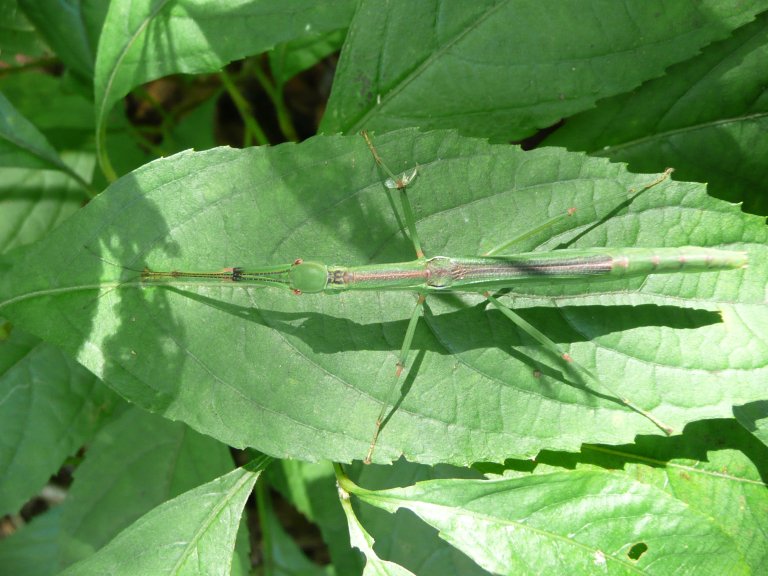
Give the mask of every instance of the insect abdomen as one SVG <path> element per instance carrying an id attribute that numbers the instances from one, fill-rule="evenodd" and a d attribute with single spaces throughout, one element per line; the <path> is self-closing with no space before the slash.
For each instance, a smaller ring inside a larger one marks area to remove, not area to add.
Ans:
<path id="1" fill-rule="evenodd" d="M 747 256 L 745 252 L 696 247 L 644 249 L 641 248 L 617 250 L 612 257 L 611 270 L 611 276 L 632 276 L 665 273 L 676 273 L 699 272 L 725 270 L 743 268 L 747 263 Z"/>

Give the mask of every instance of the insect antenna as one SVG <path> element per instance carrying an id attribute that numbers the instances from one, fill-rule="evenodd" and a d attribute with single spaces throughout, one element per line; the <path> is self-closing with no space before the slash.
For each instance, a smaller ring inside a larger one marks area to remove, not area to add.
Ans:
<path id="1" fill-rule="evenodd" d="M 113 262 L 99 254 L 90 247 L 86 245 L 82 245 L 84 249 L 96 258 L 109 265 L 124 270 L 135 272 L 137 276 L 119 282 L 94 298 L 94 301 L 99 299 L 107 295 L 113 291 L 143 278 L 147 269 L 139 270 L 120 264 Z"/>

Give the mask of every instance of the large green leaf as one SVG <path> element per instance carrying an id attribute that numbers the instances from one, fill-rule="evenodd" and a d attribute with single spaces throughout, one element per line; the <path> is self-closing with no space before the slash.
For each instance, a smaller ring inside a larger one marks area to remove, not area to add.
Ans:
<path id="1" fill-rule="evenodd" d="M 194 575 L 201 574 L 230 575 L 236 537 L 244 505 L 263 468 L 269 464 L 270 458 L 262 456 L 251 463 L 185 493 L 156 507 L 115 537 L 110 543 L 93 555 L 69 568 L 62 575 L 99 575 L 107 573 L 115 575 L 152 574 Z"/>
<path id="2" fill-rule="evenodd" d="M 495 574 L 525 574 L 535 567 L 535 573 L 550 574 L 570 573 L 653 574 L 750 574 L 748 566 L 734 544 L 711 516 L 694 511 L 661 490 L 627 478 L 623 474 L 603 471 L 572 471 L 517 479 L 487 480 L 437 480 L 418 483 L 407 488 L 377 491 L 347 488 L 363 501 L 392 512 L 400 508 L 409 509 L 440 532 L 440 536 L 473 558 L 479 565 Z"/>
<path id="3" fill-rule="evenodd" d="M 62 506 L 61 533 L 58 539 L 60 569 L 89 557 L 106 545 L 122 531 L 128 528 L 144 514 L 167 501 L 231 471 L 233 467 L 232 457 L 226 446 L 210 438 L 193 432 L 181 423 L 169 421 L 133 407 L 103 429 L 89 446 L 87 456 L 77 469 L 75 479 Z"/>
<path id="4" fill-rule="evenodd" d="M 469 2 L 423 2 L 367 0 L 361 3 L 349 30 L 322 130 L 327 133 L 365 129 L 387 130 L 415 126 L 425 129 L 456 128 L 464 134 L 505 140 L 520 139 L 575 113 L 592 108 L 597 100 L 629 91 L 648 79 L 661 76 L 668 66 L 695 56 L 706 44 L 728 37 L 734 29 L 752 20 L 768 3 L 761 1 L 740 3 L 711 0 L 695 3 L 650 1 L 625 3 L 603 0 L 586 3 L 560 1 L 488 0 Z"/>
<path id="5" fill-rule="evenodd" d="M 94 80 L 98 141 L 102 149 L 101 158 L 105 160 L 103 149 L 107 115 L 115 103 L 133 88 L 145 82 L 174 73 L 200 73 L 216 71 L 229 62 L 270 49 L 279 43 L 346 27 L 355 6 L 354 0 L 335 0 L 331 2 L 316 2 L 312 0 L 292 0 L 280 3 L 264 2 L 243 2 L 239 0 L 221 0 L 212 4 L 188 0 L 142 0 L 131 2 L 111 2 L 99 41 Z"/>
<path id="6" fill-rule="evenodd" d="M 249 446 L 286 458 L 347 460 L 364 457 L 378 411 L 394 380 L 394 364 L 415 299 L 411 293 L 377 292 L 294 296 L 290 292 L 228 284 L 142 285 L 130 269 L 210 269 L 290 262 L 299 257 L 346 265 L 411 260 L 414 252 L 394 215 L 382 179 L 361 137 L 334 136 L 266 149 L 192 151 L 151 163 L 122 179 L 40 243 L 8 255 L 0 286 L 0 311 L 27 329 L 62 346 L 129 400 L 236 446 Z M 731 416 L 734 405 L 765 397 L 764 382 L 768 347 L 754 335 L 766 332 L 766 231 L 762 220 L 706 195 L 702 184 L 667 182 L 623 202 L 656 176 L 628 174 L 621 166 L 552 148 L 527 153 L 443 132 L 424 134 L 404 130 L 376 139 L 382 157 L 397 171 L 419 164 L 420 174 L 410 189 L 427 255 L 476 255 L 575 206 L 575 215 L 517 245 L 519 251 L 562 247 L 702 245 L 749 251 L 749 269 L 705 274 L 682 274 L 609 282 L 517 287 L 504 300 L 614 389 L 680 431 L 689 421 Z M 402 454 L 417 461 L 463 463 L 534 454 L 543 448 L 577 449 L 582 442 L 629 443 L 637 433 L 660 433 L 652 424 L 613 399 L 594 392 L 476 295 L 457 294 L 430 298 L 426 319 L 417 330 L 401 401 L 381 434 L 376 459 L 385 462 Z"/>
<path id="7" fill-rule="evenodd" d="M 91 439 L 94 434 L 109 416 L 119 399 L 94 376 L 56 348 L 18 330 L 12 330 L 9 339 L 0 339 L 0 482 L 3 488 L 0 492 L 0 514 L 12 514 L 18 512 L 22 505 L 40 491 L 65 460 Z"/>
<path id="8" fill-rule="evenodd" d="M 56 0 L 19 0 L 19 4 L 26 16 L 33 22 L 38 33 L 44 37 L 57 56 L 80 79 L 92 81 L 95 57 L 98 40 L 110 2 L 99 0 L 80 0 L 75 3 L 62 3 Z"/>
<path id="9" fill-rule="evenodd" d="M 0 167 L 14 167 L 69 170 L 59 157 L 56 151 L 34 125 L 18 112 L 6 97 L 0 92 Z"/>
<path id="10" fill-rule="evenodd" d="M 768 165 L 761 160 L 768 154 L 768 92 L 766 88 L 765 62 L 768 57 L 768 11 L 754 22 L 740 29 L 726 40 L 708 46 L 699 57 L 672 67 L 665 76 L 648 83 L 635 91 L 605 100 L 596 108 L 571 118 L 547 140 L 547 144 L 558 145 L 625 162 L 635 171 L 651 171 L 673 165 L 679 179 L 708 182 L 711 195 L 731 201 L 744 201 L 744 210 L 768 215 L 768 196 L 765 185 L 768 175 Z"/>

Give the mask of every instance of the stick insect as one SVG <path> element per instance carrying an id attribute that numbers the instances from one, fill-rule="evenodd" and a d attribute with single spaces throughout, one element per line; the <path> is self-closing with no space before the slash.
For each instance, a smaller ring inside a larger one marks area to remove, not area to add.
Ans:
<path id="1" fill-rule="evenodd" d="M 212 272 L 143 270 L 141 277 L 144 282 L 177 282 L 191 279 L 229 282 L 287 289 L 295 293 L 321 293 L 332 294 L 350 290 L 381 291 L 388 290 L 411 291 L 417 294 L 397 359 L 393 381 L 382 403 L 364 462 L 370 463 L 389 408 L 402 380 L 418 322 L 422 315 L 427 294 L 450 292 L 466 292 L 480 294 L 494 307 L 547 351 L 562 360 L 564 366 L 578 375 L 594 390 L 601 390 L 629 409 L 643 416 L 668 435 L 673 429 L 652 414 L 616 392 L 565 352 L 551 339 L 499 300 L 497 291 L 514 286 L 521 282 L 560 282 L 590 278 L 616 278 L 667 273 L 698 273 L 742 268 L 747 264 L 746 253 L 699 247 L 659 248 L 623 248 L 567 249 L 502 255 L 518 238 L 500 245 L 479 257 L 425 256 L 417 229 L 415 215 L 406 190 L 417 175 L 417 167 L 396 177 L 383 161 L 366 132 L 363 136 L 376 164 L 389 176 L 383 186 L 398 196 L 406 234 L 415 251 L 416 259 L 408 262 L 351 266 L 332 265 L 299 259 L 287 264 L 252 268 L 234 267 Z M 536 228 L 534 234 L 568 215 L 562 214 Z M 640 192 L 655 186 L 668 177 L 670 171 L 645 186 Z"/>

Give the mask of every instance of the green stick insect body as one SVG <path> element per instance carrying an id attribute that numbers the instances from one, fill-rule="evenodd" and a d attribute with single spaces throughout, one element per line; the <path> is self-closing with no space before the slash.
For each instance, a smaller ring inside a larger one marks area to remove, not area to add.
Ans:
<path id="1" fill-rule="evenodd" d="M 349 290 L 442 292 L 447 291 L 479 292 L 508 288 L 520 282 L 597 278 L 618 278 L 665 273 L 697 273 L 742 268 L 746 263 L 746 254 L 739 252 L 697 247 L 566 250 L 524 253 L 506 256 L 463 258 L 438 256 L 406 262 L 348 267 L 327 265 L 317 262 L 298 260 L 290 264 L 256 269 L 228 268 L 218 272 L 159 272 L 145 270 L 142 277 L 146 281 L 187 278 L 199 280 L 228 281 L 245 284 L 286 288 L 296 293 L 336 293 Z"/>
<path id="2" fill-rule="evenodd" d="M 416 177 L 416 169 L 396 179 L 382 161 L 367 134 L 362 133 L 376 161 L 390 176 L 384 186 L 400 192 L 400 202 L 409 236 L 416 252 L 416 261 L 345 267 L 298 259 L 289 264 L 254 268 L 233 267 L 214 272 L 166 271 L 143 270 L 142 280 L 146 282 L 175 282 L 186 279 L 217 282 L 228 281 L 240 284 L 284 288 L 296 293 L 337 293 L 354 290 L 371 291 L 414 291 L 419 295 L 408 324 L 396 367 L 396 378 L 378 416 L 365 463 L 370 462 L 389 406 L 408 357 L 416 327 L 427 294 L 452 291 L 480 293 L 505 316 L 547 350 L 565 361 L 566 365 L 587 379 L 595 389 L 603 389 L 625 406 L 647 418 L 668 435 L 673 430 L 651 414 L 615 392 L 587 369 L 561 350 L 557 344 L 492 295 L 491 291 L 512 287 L 522 282 L 540 282 L 633 277 L 667 273 L 697 273 L 738 269 L 747 265 L 747 253 L 700 247 L 656 248 L 620 248 L 568 249 L 507 255 L 491 255 L 502 251 L 519 239 L 501 244 L 487 255 L 474 257 L 424 256 L 417 233 L 414 215 L 405 188 Z M 644 191 L 664 180 L 671 171 L 667 171 L 661 178 L 645 186 Z M 558 221 L 559 216 L 543 226 Z"/>

